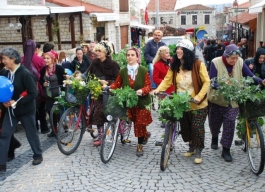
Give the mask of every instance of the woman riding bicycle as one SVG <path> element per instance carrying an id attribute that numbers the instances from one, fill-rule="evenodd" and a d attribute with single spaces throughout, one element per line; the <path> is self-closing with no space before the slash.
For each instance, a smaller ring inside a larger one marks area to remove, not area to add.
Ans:
<path id="1" fill-rule="evenodd" d="M 137 156 L 143 156 L 143 144 L 147 143 L 148 139 L 151 135 L 151 133 L 147 131 L 146 126 L 150 124 L 152 121 L 151 113 L 144 107 L 152 102 L 149 93 L 151 90 L 151 86 L 150 77 L 147 70 L 143 67 L 138 64 L 139 56 L 138 50 L 135 48 L 129 48 L 126 53 L 126 58 L 128 63 L 127 66 L 120 70 L 119 74 L 115 82 L 110 85 L 110 89 L 115 89 L 120 88 L 125 86 L 129 86 L 134 89 L 139 97 L 138 103 L 136 107 L 128 109 L 128 116 L 134 123 L 134 132 L 136 137 L 138 137 L 138 141 L 136 153 Z"/>
<path id="2" fill-rule="evenodd" d="M 207 108 L 208 103 L 206 98 L 206 94 L 208 89 L 210 85 L 210 81 L 205 64 L 196 57 L 194 51 L 194 47 L 191 41 L 184 39 L 177 43 L 176 54 L 166 76 L 154 93 L 158 93 L 160 91 L 164 91 L 168 88 L 173 84 L 177 93 L 186 92 L 193 98 L 195 103 L 190 103 L 191 110 L 187 112 L 184 112 L 183 117 L 180 121 L 181 129 L 181 134 L 184 142 L 189 142 L 189 149 L 184 155 L 185 157 L 189 157 L 195 154 L 195 158 L 194 162 L 198 164 L 202 162 L 201 152 L 204 148 L 205 130 L 204 125 L 206 118 L 208 109 Z"/>
<path id="3" fill-rule="evenodd" d="M 94 49 L 96 54 L 97 54 L 97 58 L 93 60 L 87 71 L 84 75 L 86 76 L 87 73 L 94 75 L 99 78 L 101 83 L 104 84 L 108 84 L 114 82 L 119 72 L 120 67 L 119 66 L 111 57 L 112 51 L 111 45 L 107 42 L 102 41 L 96 45 Z M 92 120 L 92 124 L 97 126 L 99 135 L 97 140 L 94 141 L 94 145 L 97 146 L 101 145 L 101 140 L 103 132 L 103 125 L 105 121 L 105 118 L 103 110 L 103 99 L 101 95 L 94 103 L 95 109 Z"/>

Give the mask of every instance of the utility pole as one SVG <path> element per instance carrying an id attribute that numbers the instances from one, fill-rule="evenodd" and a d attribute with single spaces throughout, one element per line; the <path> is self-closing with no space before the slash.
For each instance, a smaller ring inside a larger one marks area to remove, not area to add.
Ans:
<path id="1" fill-rule="evenodd" d="M 159 25 L 159 0 L 156 0 L 156 29 L 158 29 Z"/>

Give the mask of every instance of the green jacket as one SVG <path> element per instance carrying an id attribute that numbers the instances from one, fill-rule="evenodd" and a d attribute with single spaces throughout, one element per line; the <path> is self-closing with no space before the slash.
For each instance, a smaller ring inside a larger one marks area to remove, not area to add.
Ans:
<path id="1" fill-rule="evenodd" d="M 142 66 L 139 66 L 138 73 L 136 77 L 133 89 L 136 91 L 144 87 L 145 80 L 145 76 L 147 72 L 147 69 Z M 143 109 L 148 105 L 151 103 L 151 98 L 149 92 L 147 95 L 143 96 L 138 96 L 138 102 L 137 106 L 142 109 Z M 120 74 L 122 81 L 122 87 L 126 86 L 130 86 L 128 75 L 128 72 L 127 67 L 124 67 L 124 68 L 120 70 Z"/>

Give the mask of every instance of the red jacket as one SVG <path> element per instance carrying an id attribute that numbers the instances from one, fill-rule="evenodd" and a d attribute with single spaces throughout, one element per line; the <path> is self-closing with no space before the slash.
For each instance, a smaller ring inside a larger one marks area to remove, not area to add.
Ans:
<path id="1" fill-rule="evenodd" d="M 170 68 L 169 65 L 167 65 L 161 61 L 159 61 L 154 64 L 153 75 L 153 79 L 154 83 L 158 86 L 163 80 L 166 75 L 169 68 Z M 172 94 L 170 93 L 174 92 L 174 90 L 173 84 L 165 91 L 169 94 Z"/>

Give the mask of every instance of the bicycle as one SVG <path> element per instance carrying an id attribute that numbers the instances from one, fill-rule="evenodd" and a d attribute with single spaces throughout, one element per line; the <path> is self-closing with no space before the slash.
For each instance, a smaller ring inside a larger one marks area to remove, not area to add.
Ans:
<path id="1" fill-rule="evenodd" d="M 247 151 L 248 159 L 250 164 L 251 170 L 254 174 L 258 175 L 262 173 L 264 169 L 265 157 L 264 140 L 263 133 L 261 127 L 257 121 L 258 117 L 264 116 L 265 112 L 264 106 L 265 108 L 265 103 L 247 101 L 246 104 L 239 104 L 240 116 L 244 118 L 246 118 L 246 129 L 243 140 L 246 142 L 244 143 L 245 149 L 246 153 Z"/>
<path id="2" fill-rule="evenodd" d="M 58 127 L 60 119 L 65 111 L 66 111 L 66 107 L 61 105 L 60 105 L 58 101 L 55 101 L 51 109 L 49 118 L 50 124 L 52 130 L 55 134 L 56 139 L 57 137 L 58 131 Z"/>
<path id="3" fill-rule="evenodd" d="M 170 157 L 171 150 L 172 152 L 175 146 L 175 142 L 178 137 L 180 134 L 180 122 L 174 118 L 172 117 L 163 116 L 164 119 L 167 119 L 167 121 L 165 124 L 165 130 L 163 142 L 161 144 L 162 144 L 162 148 L 160 162 L 160 168 L 163 172 L 166 168 Z M 172 98 L 173 96 L 163 92 L 159 93 L 156 94 L 156 95 L 161 98 L 167 97 Z M 194 102 L 193 98 L 188 101 L 190 102 Z M 160 144 L 156 143 L 156 146 L 159 146 Z"/>
<path id="4" fill-rule="evenodd" d="M 129 143 L 131 142 L 128 140 L 129 136 L 132 126 L 132 122 L 126 118 L 124 118 L 126 115 L 127 109 L 116 105 L 115 108 L 108 110 L 112 112 L 106 115 L 107 122 L 104 127 L 105 127 L 103 135 L 101 140 L 100 157 L 102 162 L 107 164 L 110 160 L 115 150 L 115 149 L 117 142 L 118 137 L 120 134 L 120 140 L 122 144 Z M 108 99 L 108 103 L 117 100 L 115 96 L 111 96 L 110 98 L 106 98 Z M 111 95 L 107 93 L 103 93 L 109 95 Z"/>
<path id="5" fill-rule="evenodd" d="M 63 154 L 68 155 L 69 155 L 75 152 L 75 151 L 79 146 L 81 142 L 84 133 L 87 127 L 91 126 L 91 117 L 93 116 L 94 106 L 94 100 L 91 100 L 91 102 L 87 113 L 85 104 L 84 104 L 73 106 L 67 109 L 63 114 L 59 122 L 57 144 L 59 149 Z M 96 138 L 97 136 L 93 130 L 93 129 L 89 132 L 92 137 L 92 138 Z"/>

